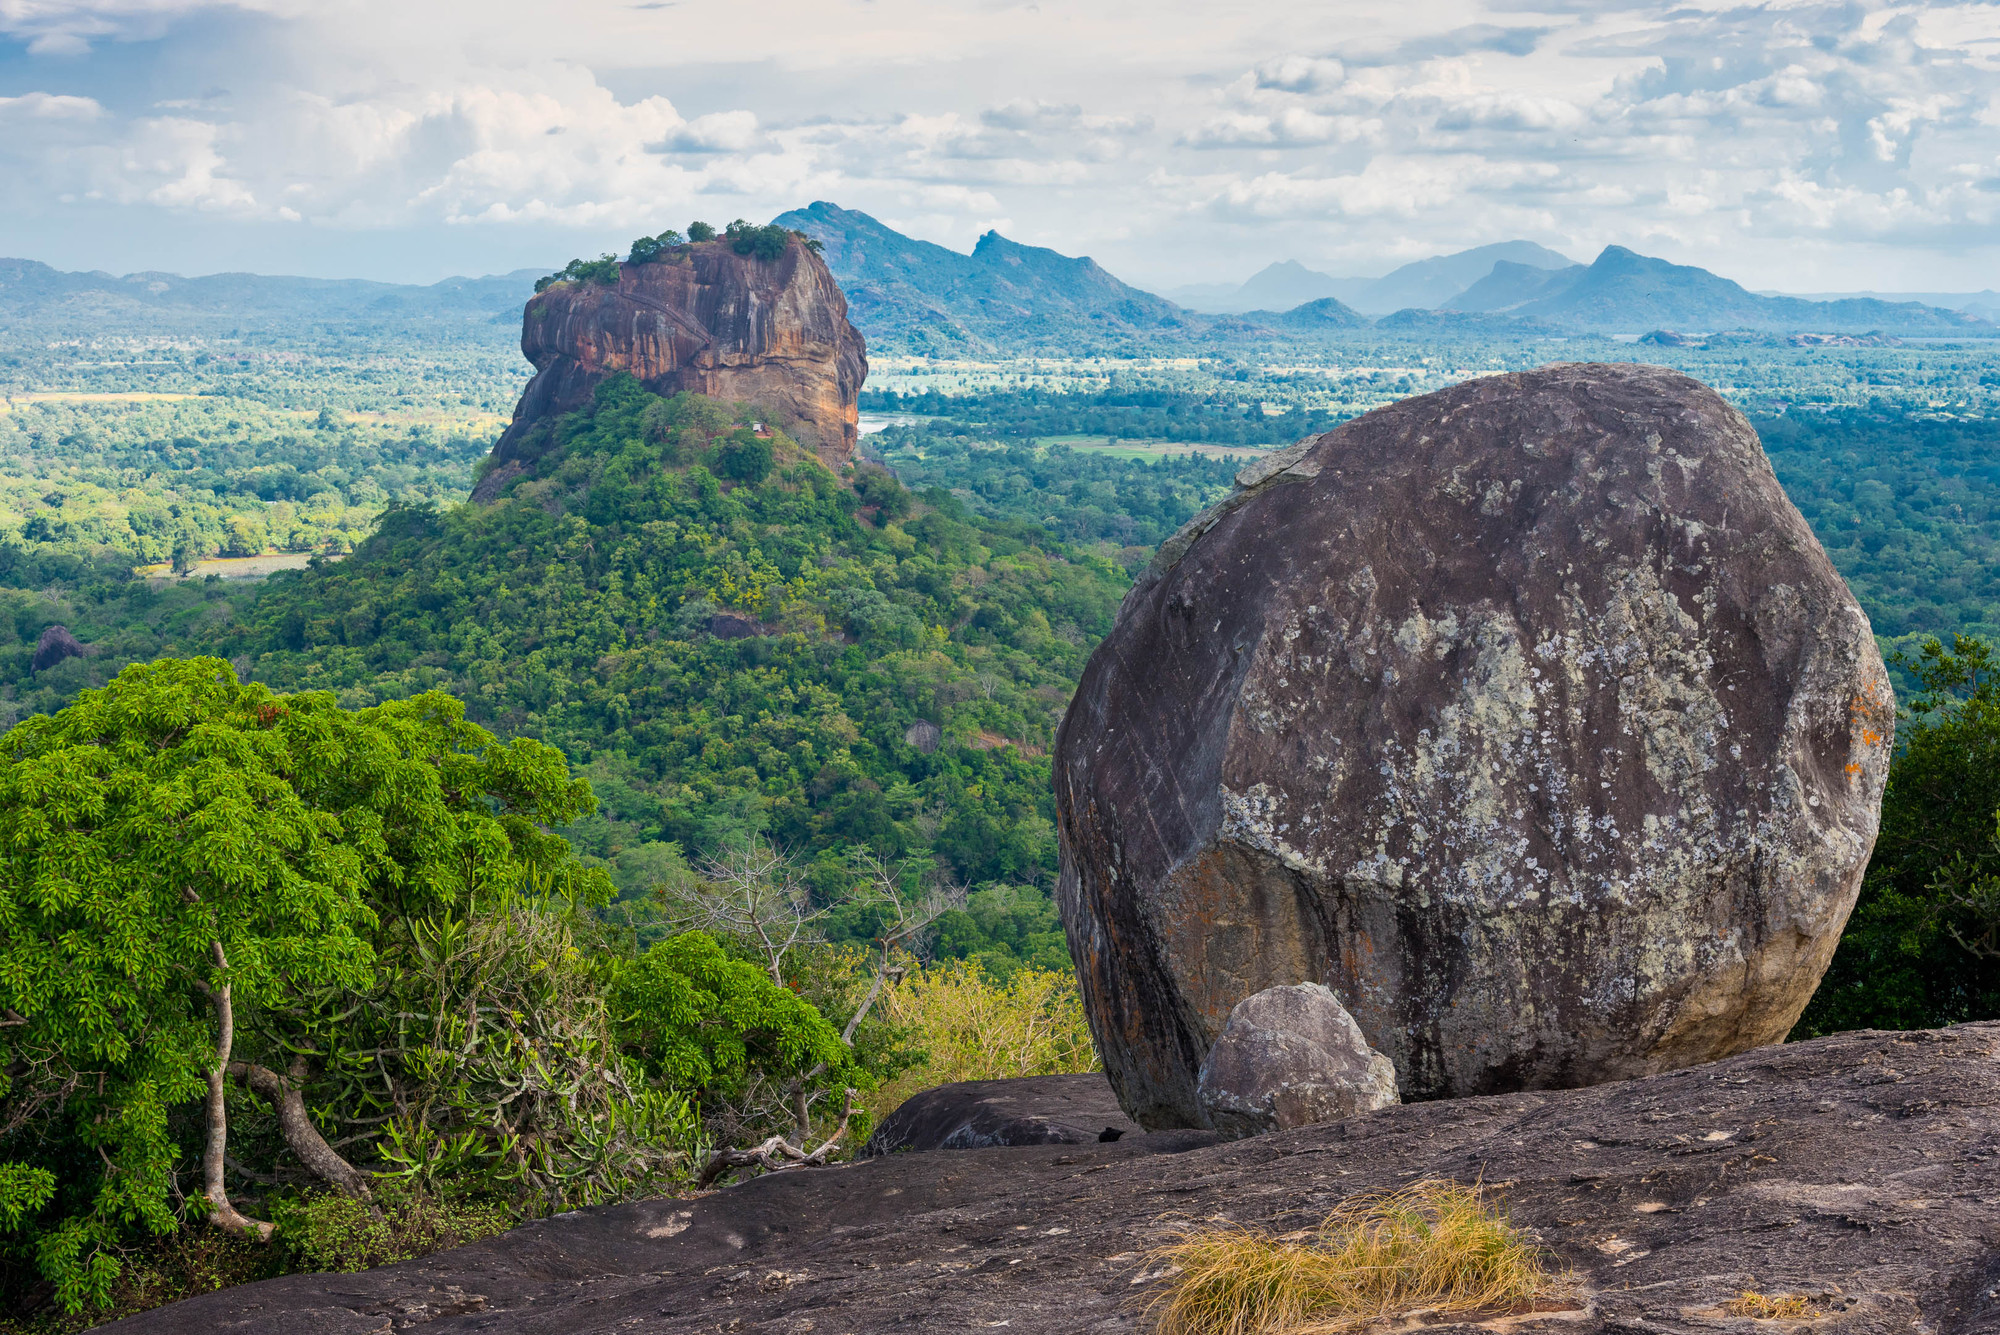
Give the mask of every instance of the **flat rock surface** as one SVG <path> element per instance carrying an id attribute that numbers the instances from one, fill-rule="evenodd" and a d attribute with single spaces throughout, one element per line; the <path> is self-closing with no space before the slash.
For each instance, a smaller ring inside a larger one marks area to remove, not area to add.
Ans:
<path id="1" fill-rule="evenodd" d="M 1502 1320 L 1488 1329 L 1560 1332 L 1906 1332 L 1941 1335 L 2000 1329 L 2000 1022 L 1905 1034 L 1869 1032 L 1757 1050 L 1712 1065 L 1576 1091 L 1523 1093 L 1400 1106 L 1348 1121 L 1219 1145 L 1208 1133 L 1166 1132 L 1097 1144 L 890 1155 L 831 1170 L 783 1173 L 698 1199 L 610 1206 L 541 1222 L 474 1246 L 363 1274 L 289 1277 L 205 1296 L 113 1325 L 122 1334 L 370 1335 L 400 1330 L 568 1335 L 740 1331 L 857 1335 L 879 1331 L 1137 1332 L 1148 1329 L 1138 1307 L 1156 1282 L 1144 1253 L 1188 1225 L 1219 1218 L 1287 1232 L 1314 1223 L 1341 1198 L 1434 1176 L 1486 1181 L 1579 1279 L 1581 1310 Z M 1810 1319 L 1781 1324 L 1730 1317 L 1719 1306 L 1743 1289 L 1811 1295 Z"/>
<path id="2" fill-rule="evenodd" d="M 954 1083 L 922 1092 L 905 1101 L 876 1128 L 863 1150 L 865 1155 L 1010 1146 L 1095 1143 L 1144 1133 L 1140 1127 L 1124 1114 L 1107 1080 L 1100 1072 Z"/>

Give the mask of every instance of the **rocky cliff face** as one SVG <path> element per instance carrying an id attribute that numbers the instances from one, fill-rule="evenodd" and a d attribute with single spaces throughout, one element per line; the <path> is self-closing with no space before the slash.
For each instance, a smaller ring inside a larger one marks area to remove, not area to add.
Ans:
<path id="1" fill-rule="evenodd" d="M 848 321 L 846 299 L 821 258 L 796 241 L 775 261 L 735 253 L 726 239 L 667 250 L 655 262 L 621 265 L 617 283 L 558 283 L 527 302 L 521 348 L 537 369 L 494 453 L 499 465 L 481 482 L 474 499 L 490 499 L 527 462 L 549 448 L 548 423 L 586 404 L 598 383 L 619 371 L 629 372 L 658 395 L 696 391 L 721 400 L 750 402 L 767 409 L 787 432 L 836 470 L 852 456 L 857 436 L 857 396 L 867 369 L 863 339 Z"/>
<path id="2" fill-rule="evenodd" d="M 1660 368 L 1580 365 L 1478 380 L 1376 412 L 1247 470 L 1238 493 L 1165 544 L 1091 661 L 1057 739 L 1055 775 L 1064 864 L 1058 895 L 1106 1069 L 1132 1116 L 1149 1127 L 1201 1126 L 1196 1075 L 1235 1004 L 1269 986 L 1318 981 L 1335 991 L 1414 1099 L 1584 1085 L 1686 1066 L 1782 1039 L 1813 992 L 1843 927 L 1874 841 L 1893 728 L 1893 698 L 1866 619 L 1776 481 L 1748 422 L 1703 385 Z"/>

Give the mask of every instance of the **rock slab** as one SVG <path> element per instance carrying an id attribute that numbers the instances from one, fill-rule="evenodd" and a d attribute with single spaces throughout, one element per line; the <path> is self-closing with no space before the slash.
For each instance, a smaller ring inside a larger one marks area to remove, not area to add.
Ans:
<path id="1" fill-rule="evenodd" d="M 1198 1073 L 1198 1098 L 1207 1126 L 1232 1139 L 1354 1116 L 1400 1103 L 1393 1063 L 1370 1047 L 1353 1019 L 1330 990 L 1319 984 L 1295 984 L 1265 989 L 1238 1003 Z"/>
<path id="2" fill-rule="evenodd" d="M 1207 1132 L 1160 1132 L 1107 1143 L 888 1155 L 829 1170 L 781 1173 L 696 1199 L 635 1202 L 551 1218 L 479 1244 L 360 1274 L 298 1275 L 207 1295 L 108 1327 L 122 1335 L 391 1335 L 691 1335 L 724 1331 L 828 1335 L 1005 1330 L 1010 1335 L 1135 1335 L 1152 1330 L 1142 1306 L 1166 1276 L 1145 1255 L 1183 1229 L 1219 1219 L 1278 1234 L 1315 1225 L 1340 1201 L 1434 1176 L 1483 1182 L 1580 1283 L 1575 1310 L 1479 1321 L 1389 1323 L 1378 1329 L 1523 1335 L 1965 1335 L 2000 1330 L 2000 1024 L 1905 1034 L 1862 1033 L 1755 1051 L 1714 1065 L 1599 1087 L 1423 1103 L 1224 1144 Z M 1744 1319 L 1723 1306 L 1744 1291 L 1807 1296 L 1808 1316 L 1790 1323 Z"/>
<path id="3" fill-rule="evenodd" d="M 895 1109 L 875 1129 L 861 1151 L 864 1157 L 945 1149 L 975 1149 L 1015 1146 L 1114 1142 L 1129 1134 L 1144 1134 L 1123 1112 L 1107 1080 L 1100 1072 L 952 1083 L 916 1094 Z"/>
<path id="4" fill-rule="evenodd" d="M 1319 981 L 1338 993 L 1411 1100 L 1585 1085 L 1696 1064 L 1783 1038 L 1814 990 L 1851 908 L 1875 838 L 1895 703 L 1866 619 L 1777 481 L 1748 422 L 1709 388 L 1661 367 L 1562 364 L 1527 374 L 1485 377 L 1376 411 L 1246 469 L 1234 494 L 1166 543 L 1090 661 L 1057 739 L 1054 773 L 1063 861 L 1058 897 L 1106 1072 L 1129 1112 L 1147 1127 L 1199 1126 L 1198 1068 L 1237 1002 L 1270 986 Z"/>
<path id="5" fill-rule="evenodd" d="M 491 500 L 530 461 L 553 447 L 548 430 L 553 419 L 586 406 L 599 382 L 626 371 L 662 397 L 685 391 L 761 406 L 797 441 L 835 470 L 852 457 L 858 436 L 858 393 L 867 370 L 863 337 L 848 321 L 846 298 L 819 255 L 796 241 L 775 261 L 737 254 L 727 239 L 675 248 L 653 262 L 621 265 L 616 283 L 558 282 L 527 302 L 521 351 L 537 368 L 493 454 L 496 464 L 475 489 L 474 500 Z"/>

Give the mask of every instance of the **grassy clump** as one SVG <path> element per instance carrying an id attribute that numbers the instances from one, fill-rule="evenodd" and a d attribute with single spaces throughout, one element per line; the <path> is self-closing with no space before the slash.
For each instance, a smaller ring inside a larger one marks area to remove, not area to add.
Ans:
<path id="1" fill-rule="evenodd" d="M 872 1107 L 877 1123 L 903 1101 L 923 1089 L 954 1082 L 1101 1070 L 1073 974 L 1027 966 L 1015 969 L 1003 983 L 994 979 L 975 961 L 958 961 L 912 970 L 885 992 L 882 1005 L 886 1019 L 905 1033 L 909 1045 L 923 1053 L 922 1062 L 882 1086 Z"/>
<path id="2" fill-rule="evenodd" d="M 1308 1234 L 1278 1238 L 1236 1226 L 1200 1229 L 1151 1254 L 1149 1263 L 1176 1266 L 1178 1271 L 1148 1306 L 1161 1335 L 1335 1335 L 1390 1314 L 1424 1310 L 1442 1314 L 1526 1310 L 1564 1285 L 1545 1268 L 1540 1252 L 1476 1186 L 1426 1179 L 1394 1193 L 1366 1196 L 1344 1203 Z"/>
<path id="3" fill-rule="evenodd" d="M 1744 1290 L 1735 1298 L 1724 1304 L 1722 1310 L 1729 1315 L 1762 1320 L 1780 1320 L 1805 1318 L 1812 1314 L 1811 1301 L 1807 1295 L 1795 1293 L 1768 1295 L 1751 1290 Z"/>

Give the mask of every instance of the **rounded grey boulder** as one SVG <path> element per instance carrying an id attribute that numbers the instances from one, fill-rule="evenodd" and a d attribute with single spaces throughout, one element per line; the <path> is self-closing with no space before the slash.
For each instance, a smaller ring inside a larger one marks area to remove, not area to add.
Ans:
<path id="1" fill-rule="evenodd" d="M 1276 985 L 1320 981 L 1339 994 L 1410 1100 L 1592 1084 L 1704 1062 L 1783 1038 L 1814 990 L 1845 923 L 1876 835 L 1895 702 L 1865 617 L 1775 478 L 1749 423 L 1710 389 L 1674 371 L 1635 365 L 1564 365 L 1471 381 L 1374 412 L 1245 469 L 1235 493 L 1165 544 L 1090 661 L 1057 738 L 1054 773 L 1063 861 L 1058 897 L 1106 1073 L 1134 1119 L 1151 1128 L 1202 1125 L 1198 1069 L 1238 1001 Z"/>
<path id="2" fill-rule="evenodd" d="M 1198 1087 L 1200 1106 L 1211 1127 L 1231 1139 L 1350 1117 L 1400 1103 L 1393 1064 L 1369 1046 L 1359 1027 L 1331 991 L 1319 984 L 1297 984 L 1268 988 L 1236 1004 L 1223 1031 L 1199 1070 Z"/>

